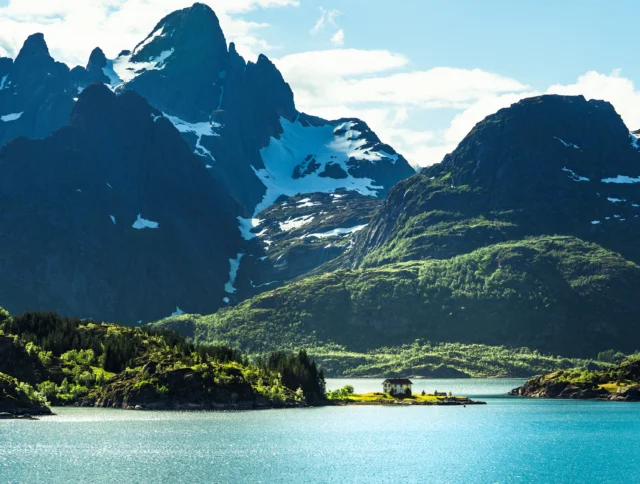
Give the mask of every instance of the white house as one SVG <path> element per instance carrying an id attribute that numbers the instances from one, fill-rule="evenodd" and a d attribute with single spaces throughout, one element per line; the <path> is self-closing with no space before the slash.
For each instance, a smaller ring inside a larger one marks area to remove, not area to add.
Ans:
<path id="1" fill-rule="evenodd" d="M 406 389 L 412 390 L 412 384 L 411 380 L 404 378 L 398 379 L 388 379 L 384 380 L 383 385 L 383 390 L 385 393 L 402 394 L 406 393 Z"/>

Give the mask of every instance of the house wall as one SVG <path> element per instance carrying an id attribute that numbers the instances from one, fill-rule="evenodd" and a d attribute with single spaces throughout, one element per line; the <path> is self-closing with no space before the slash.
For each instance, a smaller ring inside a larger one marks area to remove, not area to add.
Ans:
<path id="1" fill-rule="evenodd" d="M 396 393 L 404 393 L 406 386 L 404 385 L 394 385 L 384 384 L 383 387 L 383 391 L 387 393 L 393 388 L 393 392 Z M 411 385 L 407 385 L 411 390 L 412 386 Z"/>

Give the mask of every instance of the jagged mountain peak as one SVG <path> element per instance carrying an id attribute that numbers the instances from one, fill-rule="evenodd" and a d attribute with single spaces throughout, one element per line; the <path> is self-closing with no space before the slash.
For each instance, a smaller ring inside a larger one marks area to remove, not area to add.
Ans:
<path id="1" fill-rule="evenodd" d="M 196 3 L 191 7 L 179 10 L 168 15 L 159 22 L 147 38 L 138 44 L 132 52 L 131 62 L 149 62 L 162 58 L 167 66 L 175 62 L 181 63 L 180 68 L 184 70 L 186 66 L 195 65 L 200 62 L 206 60 L 206 64 L 197 66 L 201 69 L 206 69 L 208 64 L 224 61 L 227 54 L 227 44 L 217 16 L 211 8 L 201 3 Z"/>
<path id="2" fill-rule="evenodd" d="M 49 50 L 43 33 L 36 33 L 29 36 L 25 41 L 16 59 L 16 63 L 26 58 L 31 58 L 35 56 L 43 56 L 50 58 Z"/>
<path id="3" fill-rule="evenodd" d="M 97 68 L 101 69 L 107 66 L 107 60 L 106 56 L 100 47 L 96 47 L 92 52 L 89 59 L 86 69 L 91 70 Z"/>

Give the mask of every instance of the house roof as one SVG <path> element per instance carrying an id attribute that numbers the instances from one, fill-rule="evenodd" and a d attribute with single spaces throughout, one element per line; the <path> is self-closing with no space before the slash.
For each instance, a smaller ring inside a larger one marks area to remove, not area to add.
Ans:
<path id="1" fill-rule="evenodd" d="M 404 378 L 400 378 L 398 379 L 387 379 L 382 383 L 388 383 L 394 385 L 411 385 L 413 384 L 411 380 Z"/>

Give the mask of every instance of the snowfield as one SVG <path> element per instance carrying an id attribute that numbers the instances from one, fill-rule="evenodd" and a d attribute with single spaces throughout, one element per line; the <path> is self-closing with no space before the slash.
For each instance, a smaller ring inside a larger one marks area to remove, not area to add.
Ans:
<path id="1" fill-rule="evenodd" d="M 293 196 L 299 193 L 332 192 L 340 188 L 361 193 L 367 196 L 377 196 L 382 187 L 374 185 L 374 181 L 369 178 L 356 178 L 351 175 L 347 163 L 351 159 L 374 162 L 386 160 L 396 163 L 398 155 L 391 155 L 381 151 L 372 151 L 364 147 L 368 141 L 360 138 L 361 133 L 353 129 L 355 122 L 349 121 L 337 126 L 328 124 L 321 126 L 305 126 L 298 120 L 291 122 L 281 117 L 282 134 L 279 139 L 271 138 L 269 145 L 261 150 L 261 155 L 265 168 L 259 169 L 252 167 L 257 176 L 267 188 L 267 192 L 255 211 L 256 214 L 269 207 L 282 195 Z M 322 175 L 328 165 L 345 173 L 345 178 L 333 178 Z M 317 166 L 296 179 L 292 176 L 298 166 L 303 172 L 311 165 Z"/>

